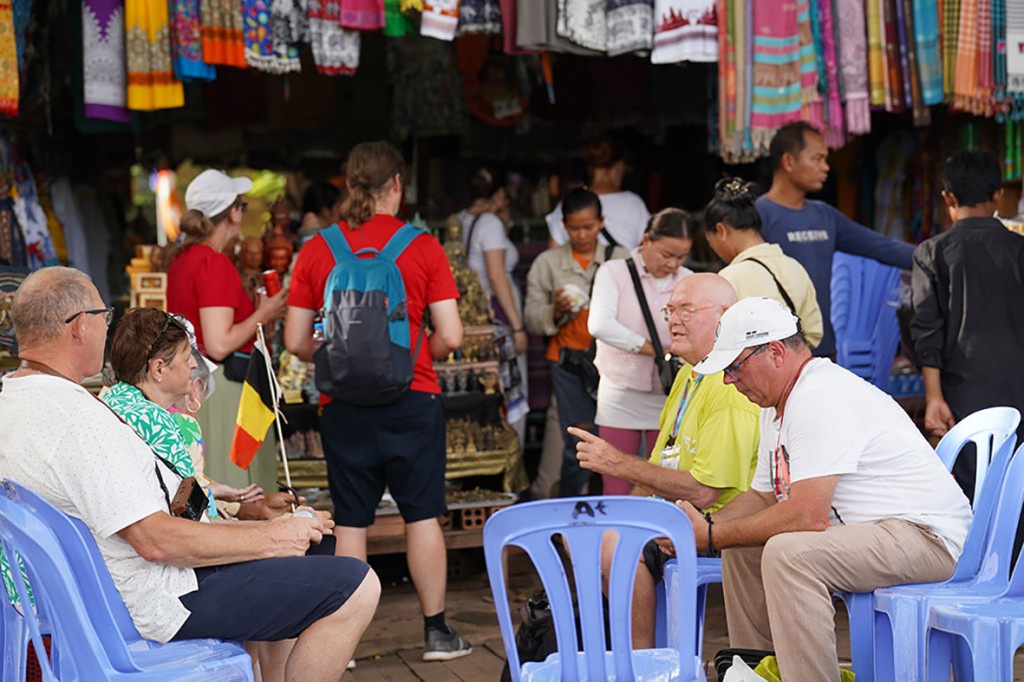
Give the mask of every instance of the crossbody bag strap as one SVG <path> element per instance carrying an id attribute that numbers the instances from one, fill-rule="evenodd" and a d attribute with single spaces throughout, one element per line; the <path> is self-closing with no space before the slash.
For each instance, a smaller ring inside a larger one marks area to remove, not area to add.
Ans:
<path id="1" fill-rule="evenodd" d="M 663 348 L 660 341 L 644 290 L 643 289 L 638 270 L 634 259 L 631 257 L 627 259 L 627 265 L 647 328 L 650 336 L 650 341 L 654 351 L 654 358 L 660 372 L 666 363 Z"/>
<path id="2" fill-rule="evenodd" d="M 601 227 L 600 234 L 605 238 L 608 243 L 609 247 L 615 247 L 620 245 L 614 237 L 609 232 L 606 227 Z"/>
<path id="3" fill-rule="evenodd" d="M 785 302 L 793 314 L 796 315 L 797 311 L 795 306 L 791 298 L 776 276 L 768 266 L 763 262 L 755 258 L 746 258 L 744 261 L 756 263 L 765 269 L 772 278 Z"/>

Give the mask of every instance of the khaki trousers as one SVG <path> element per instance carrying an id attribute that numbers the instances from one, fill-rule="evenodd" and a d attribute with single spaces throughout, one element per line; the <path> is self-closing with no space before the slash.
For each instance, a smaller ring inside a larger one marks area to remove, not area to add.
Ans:
<path id="1" fill-rule="evenodd" d="M 956 565 L 942 541 L 928 529 L 906 521 L 889 519 L 875 523 L 832 527 L 822 532 L 792 532 L 775 535 L 762 547 L 733 548 L 723 551 L 723 583 L 730 647 L 775 650 L 783 682 L 839 682 L 840 676 L 837 653 L 832 595 L 833 591 L 870 592 L 877 588 L 901 584 L 947 580 Z"/>

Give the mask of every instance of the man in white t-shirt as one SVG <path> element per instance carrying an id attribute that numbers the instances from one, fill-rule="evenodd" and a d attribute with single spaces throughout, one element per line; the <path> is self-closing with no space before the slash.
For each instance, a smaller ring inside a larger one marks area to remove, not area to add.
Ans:
<path id="1" fill-rule="evenodd" d="M 724 591 L 731 647 L 775 650 L 783 679 L 840 681 L 831 598 L 832 591 L 867 592 L 889 585 L 948 580 L 962 549 L 972 515 L 968 501 L 901 406 L 874 386 L 828 360 L 813 358 L 791 311 L 770 298 L 746 298 L 723 314 L 712 352 L 694 369 L 704 374 L 725 371 L 725 380 L 762 408 L 758 462 L 751 488 L 713 515 L 702 516 L 688 501 L 679 503 L 693 522 L 698 549 L 723 548 Z"/>
<path id="2" fill-rule="evenodd" d="M 72 268 L 52 267 L 33 272 L 20 286 L 10 311 L 23 365 L 4 378 L 0 399 L 0 469 L 5 476 L 33 490 L 66 513 L 80 519 L 90 528 L 112 577 L 141 635 L 156 641 L 213 637 L 241 641 L 274 641 L 298 638 L 286 664 L 289 679 L 336 680 L 343 674 L 354 649 L 374 613 L 380 589 L 376 575 L 359 559 L 334 556 L 333 523 L 325 516 L 312 519 L 286 515 L 273 521 L 202 523 L 169 515 L 170 495 L 177 489 L 181 478 L 164 465 L 126 423 L 79 384 L 102 369 L 107 329 L 114 309 L 106 307 L 88 276 Z"/>

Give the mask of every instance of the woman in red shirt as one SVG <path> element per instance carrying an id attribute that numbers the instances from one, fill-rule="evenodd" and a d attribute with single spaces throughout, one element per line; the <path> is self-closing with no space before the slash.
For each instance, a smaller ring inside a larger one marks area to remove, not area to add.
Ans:
<path id="1" fill-rule="evenodd" d="M 256 308 L 244 291 L 239 273 L 222 249 L 239 234 L 246 204 L 240 196 L 251 189 L 252 183 L 248 178 L 232 178 L 220 171 L 211 169 L 203 172 L 190 183 L 186 191 L 185 202 L 188 209 L 179 224 L 185 239 L 172 257 L 168 278 L 167 304 L 169 312 L 182 315 L 194 325 L 199 351 L 222 365 L 213 373 L 217 388 L 197 417 L 204 435 L 207 473 L 214 479 L 236 487 L 257 483 L 267 490 L 275 489 L 276 461 L 273 438 L 267 438 L 248 471 L 238 468 L 228 459 L 248 359 L 255 337 L 257 323 L 267 324 L 282 317 L 286 304 L 286 291 L 261 299 Z"/>
<path id="2" fill-rule="evenodd" d="M 471 653 L 471 647 L 445 623 L 446 549 L 437 517 L 445 512 L 444 485 L 446 458 L 444 413 L 432 360 L 440 360 L 462 344 L 462 326 L 457 307 L 458 292 L 443 249 L 438 241 L 426 233 L 416 236 L 396 260 L 405 288 L 411 349 L 420 349 L 414 360 L 412 385 L 394 402 L 382 406 L 325 401 L 320 425 L 335 516 L 339 553 L 366 558 L 366 528 L 373 523 L 376 509 L 386 485 L 406 522 L 408 564 L 424 616 L 426 661 L 448 660 Z M 396 217 L 402 202 L 404 161 L 398 151 L 384 142 L 358 144 L 350 153 L 346 166 L 349 194 L 342 206 L 340 223 L 322 231 L 303 246 L 293 271 L 284 338 L 288 351 L 309 362 L 313 355 L 312 333 L 315 316 L 323 307 L 325 284 L 336 262 L 323 234 L 338 229 L 354 253 L 364 249 L 380 250 L 405 223 Z M 420 345 L 416 343 L 428 309 L 433 329 Z"/>

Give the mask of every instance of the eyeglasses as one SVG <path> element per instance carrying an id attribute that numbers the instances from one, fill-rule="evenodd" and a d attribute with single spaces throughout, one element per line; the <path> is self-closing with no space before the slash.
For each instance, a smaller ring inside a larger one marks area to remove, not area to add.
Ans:
<path id="1" fill-rule="evenodd" d="M 754 348 L 750 354 L 742 360 L 731 365 L 722 370 L 734 380 L 739 380 L 738 372 L 741 366 L 751 358 L 758 354 L 767 348 L 768 344 L 763 344 Z"/>
<path id="2" fill-rule="evenodd" d="M 66 319 L 64 324 L 69 324 L 82 315 L 98 315 L 103 314 L 105 317 L 105 322 L 108 328 L 112 321 L 114 311 L 114 307 L 105 307 L 107 308 L 85 310 L 77 312 Z"/>
<path id="3" fill-rule="evenodd" d="M 149 348 L 146 359 L 147 364 L 153 358 L 157 351 L 160 342 L 163 338 L 172 323 L 185 332 L 186 336 L 190 336 L 189 330 L 183 318 L 177 315 L 174 315 L 164 312 L 165 318 L 164 322 L 158 335 L 152 343 Z"/>
<path id="4" fill-rule="evenodd" d="M 689 320 L 693 314 L 706 310 L 723 307 L 719 305 L 711 305 L 696 307 L 680 307 L 669 305 L 664 306 L 660 311 L 662 316 L 665 321 L 669 321 L 673 315 L 678 314 L 679 318 L 685 322 Z"/>

